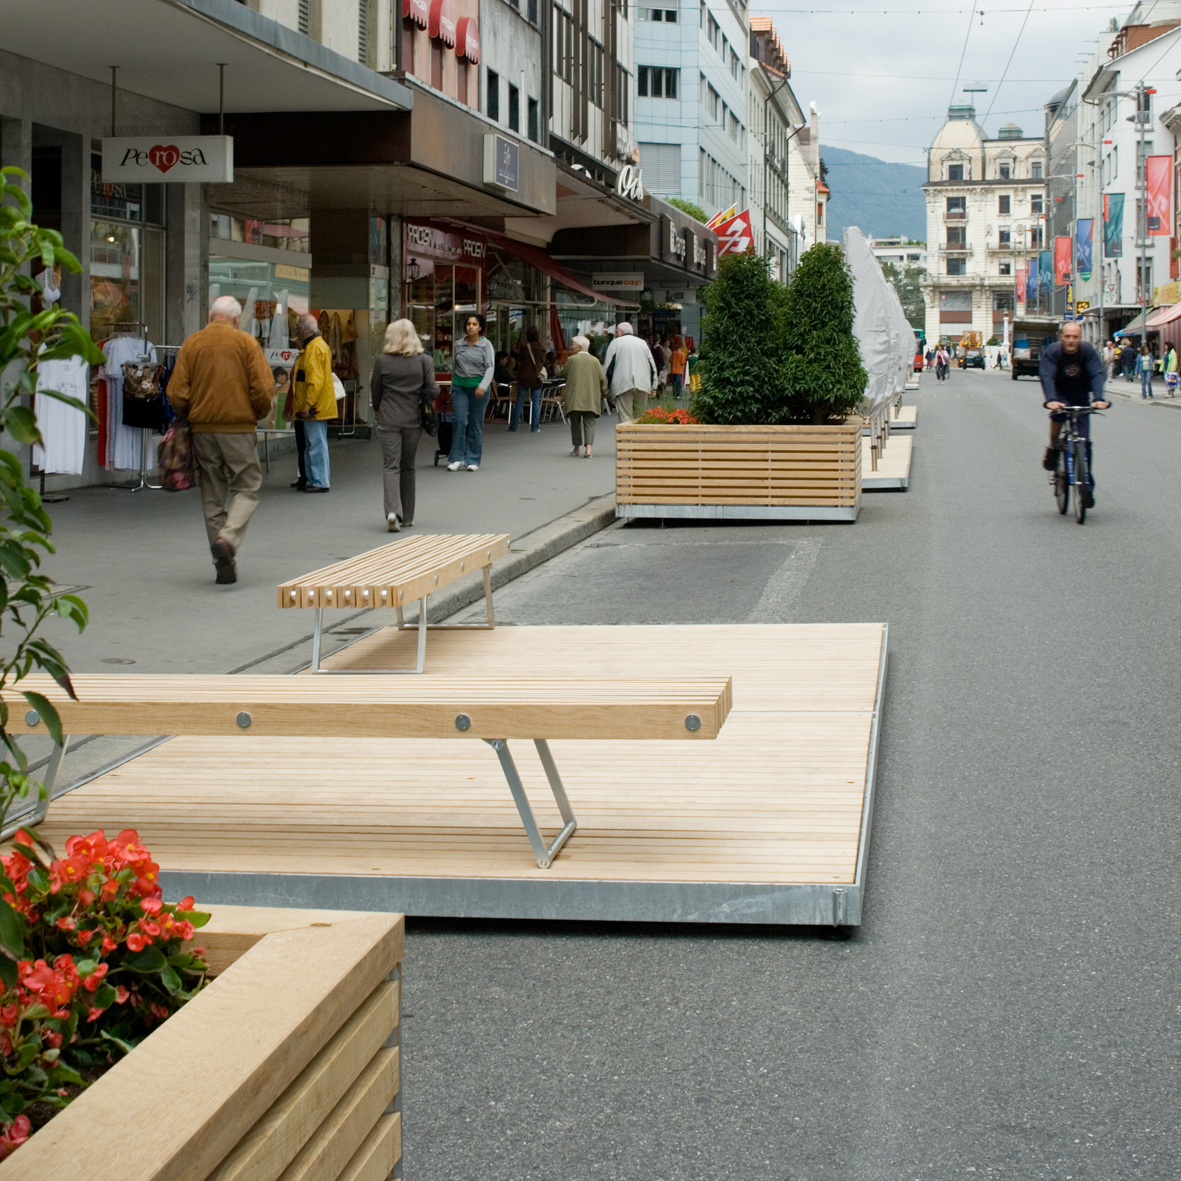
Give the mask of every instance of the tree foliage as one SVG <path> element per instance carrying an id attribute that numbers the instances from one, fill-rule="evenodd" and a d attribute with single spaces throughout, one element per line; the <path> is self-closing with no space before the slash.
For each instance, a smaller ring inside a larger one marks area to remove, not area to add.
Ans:
<path id="1" fill-rule="evenodd" d="M 906 266 L 903 272 L 893 263 L 882 263 L 883 274 L 895 288 L 905 315 L 912 328 L 925 329 L 925 303 L 921 286 L 921 278 L 926 273 L 923 267 L 915 265 Z"/>
<path id="2" fill-rule="evenodd" d="M 55 306 L 34 312 L 30 308 L 42 290 L 28 271 L 54 268 L 55 263 L 72 272 L 81 271 L 80 263 L 64 246 L 60 233 L 33 225 L 31 200 L 15 180 L 28 177 L 19 168 L 0 168 L 0 374 L 0 428 L 20 444 L 41 442 L 34 413 L 24 400 L 32 394 L 59 399 L 90 414 L 86 407 L 60 392 L 36 389 L 40 363 L 80 356 L 92 364 L 104 359 L 75 316 Z M 63 656 L 38 632 L 51 615 L 71 619 L 81 631 L 88 619 L 86 604 L 75 595 L 57 593 L 52 580 L 38 571 L 44 555 L 55 552 L 50 539 L 52 524 L 37 490 L 26 482 L 20 456 L 0 448 L 0 670 L 0 690 L 15 687 L 38 714 L 56 743 L 62 740 L 60 720 L 52 704 L 39 693 L 19 690 L 19 681 L 35 669 L 49 673 L 72 698 L 73 691 Z M 0 821 L 6 816 L 16 798 L 44 787 L 29 776 L 27 757 L 8 730 L 9 706 L 0 701 Z M 15 964 L 6 937 L 10 908 L 0 899 L 0 975 L 9 983 L 15 982 Z"/>
<path id="3" fill-rule="evenodd" d="M 839 245 L 818 243 L 804 253 L 792 278 L 783 307 L 783 328 L 785 391 L 798 419 L 820 424 L 831 418 L 842 419 L 862 401 L 867 381 L 857 340 L 853 335 L 854 304 L 852 276 Z"/>
<path id="4" fill-rule="evenodd" d="M 769 261 L 750 252 L 725 256 L 719 260 L 716 280 L 702 290 L 705 304 L 699 366 L 703 386 L 694 401 L 693 414 L 707 424 L 734 425 L 783 421 L 789 410 L 784 397 L 781 310 L 784 289 L 770 278 Z"/>
<path id="5" fill-rule="evenodd" d="M 709 216 L 703 208 L 692 202 L 679 197 L 673 197 L 668 199 L 668 203 L 704 224 L 709 221 Z"/>

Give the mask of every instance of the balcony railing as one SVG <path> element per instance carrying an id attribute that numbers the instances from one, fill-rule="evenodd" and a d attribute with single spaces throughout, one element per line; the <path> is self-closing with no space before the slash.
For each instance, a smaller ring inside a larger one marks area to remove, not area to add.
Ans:
<path id="1" fill-rule="evenodd" d="M 967 215 L 966 210 L 945 210 L 945 222 L 963 222 L 967 220 Z"/>

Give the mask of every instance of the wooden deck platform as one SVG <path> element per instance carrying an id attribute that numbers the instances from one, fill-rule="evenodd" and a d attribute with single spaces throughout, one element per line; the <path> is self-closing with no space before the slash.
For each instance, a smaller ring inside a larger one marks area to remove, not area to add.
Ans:
<path id="1" fill-rule="evenodd" d="M 889 421 L 891 432 L 902 430 L 914 430 L 917 426 L 917 418 L 918 406 L 913 404 L 899 406 L 897 416 L 892 412 Z"/>
<path id="2" fill-rule="evenodd" d="M 72 833 L 135 827 L 162 867 L 167 897 L 193 893 L 201 902 L 375 910 L 446 916 L 855 925 L 860 922 L 886 652 L 883 624 L 629 627 L 505 627 L 484 631 L 438 633 L 424 674 L 580 671 L 600 676 L 640 669 L 662 676 L 732 674 L 734 707 L 717 740 L 698 742 L 560 740 L 550 744 L 580 825 L 549 871 L 537 868 L 494 752 L 482 742 L 355 738 L 175 738 L 55 801 L 42 833 L 58 846 Z M 381 628 L 331 658 L 340 668 L 389 667 L 409 658 L 414 636 Z M 544 833 L 561 825 L 533 747 L 521 742 L 513 750 Z"/>
<path id="3" fill-rule="evenodd" d="M 900 491 L 908 489 L 912 452 L 912 439 L 905 434 L 895 435 L 892 427 L 890 437 L 882 454 L 879 458 L 876 472 L 872 467 L 869 439 L 863 439 L 862 492 L 887 491 Z"/>

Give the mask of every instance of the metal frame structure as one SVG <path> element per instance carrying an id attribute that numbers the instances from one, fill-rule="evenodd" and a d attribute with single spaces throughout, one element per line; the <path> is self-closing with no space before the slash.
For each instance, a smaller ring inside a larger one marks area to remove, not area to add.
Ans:
<path id="1" fill-rule="evenodd" d="M 732 520 L 800 520 L 842 522 L 855 522 L 861 506 L 730 505 L 642 504 L 628 503 L 616 505 L 616 518 L 682 518 Z"/>

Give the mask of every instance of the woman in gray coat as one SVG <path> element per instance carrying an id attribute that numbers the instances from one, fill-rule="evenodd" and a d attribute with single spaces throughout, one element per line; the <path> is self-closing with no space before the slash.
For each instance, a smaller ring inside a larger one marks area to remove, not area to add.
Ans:
<path id="1" fill-rule="evenodd" d="M 383 454 L 384 504 L 388 532 L 413 525 L 415 507 L 415 464 L 417 448 L 422 435 L 421 404 L 424 398 L 433 400 L 438 394 L 432 358 L 424 350 L 413 324 L 409 319 L 400 319 L 387 325 L 382 353 L 375 362 L 370 387 L 371 399 Z"/>

